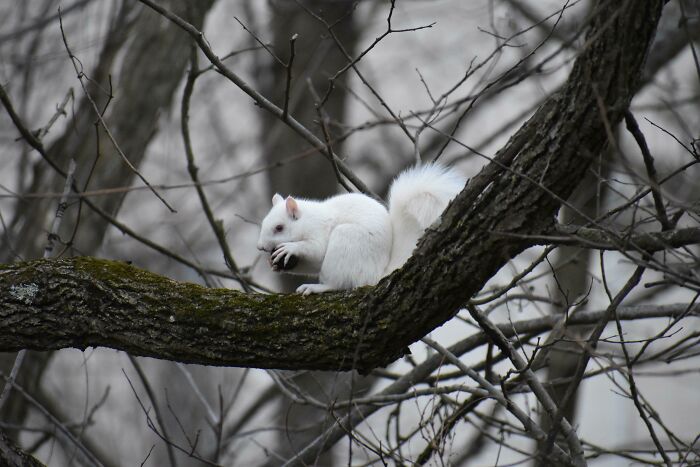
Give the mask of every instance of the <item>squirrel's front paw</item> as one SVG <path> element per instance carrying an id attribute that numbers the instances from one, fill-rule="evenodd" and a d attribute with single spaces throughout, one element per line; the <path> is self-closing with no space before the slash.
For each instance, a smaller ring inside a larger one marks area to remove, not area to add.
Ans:
<path id="1" fill-rule="evenodd" d="M 333 288 L 328 285 L 324 284 L 303 284 L 296 289 L 296 292 L 301 294 L 305 296 L 314 293 L 321 293 L 333 290 Z"/>
<path id="2" fill-rule="evenodd" d="M 286 242 L 277 246 L 271 255 L 270 263 L 274 271 L 287 270 L 293 269 L 298 264 L 298 256 L 294 254 L 298 248 L 293 242 Z"/>

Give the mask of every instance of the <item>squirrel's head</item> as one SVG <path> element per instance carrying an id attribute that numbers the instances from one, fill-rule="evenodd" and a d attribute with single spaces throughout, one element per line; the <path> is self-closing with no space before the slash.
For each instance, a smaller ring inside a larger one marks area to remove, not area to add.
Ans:
<path id="1" fill-rule="evenodd" d="M 280 194 L 275 194 L 272 199 L 272 207 L 268 213 L 262 221 L 260 234 L 257 245 L 257 249 L 272 252 L 280 243 L 300 240 L 299 229 L 298 222 L 301 216 L 300 208 L 297 202 L 293 197 L 289 196 L 285 199 Z"/>

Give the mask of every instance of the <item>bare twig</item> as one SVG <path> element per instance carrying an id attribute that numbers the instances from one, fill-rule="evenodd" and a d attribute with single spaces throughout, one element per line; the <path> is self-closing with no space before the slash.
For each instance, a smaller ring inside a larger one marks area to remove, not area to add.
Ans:
<path id="1" fill-rule="evenodd" d="M 564 412 L 563 408 L 567 406 L 568 402 L 577 390 L 589 361 L 592 353 L 597 346 L 600 337 L 607 324 L 615 315 L 617 309 L 626 297 L 640 281 L 645 267 L 638 266 L 628 281 L 616 296 L 610 300 L 612 301 L 589 337 L 578 360 L 573 378 L 560 402 L 560 408 L 551 414 L 553 429 L 548 438 L 545 450 L 550 449 L 554 444 L 555 439 L 559 422 L 564 416 Z"/>
<path id="2" fill-rule="evenodd" d="M 194 38 L 200 49 L 220 73 L 252 98 L 261 107 L 279 118 L 281 117 L 283 110 L 278 107 L 255 90 L 239 76 L 222 63 L 220 58 L 216 56 L 208 44 L 203 33 L 179 16 L 155 3 L 151 0 L 138 0 L 181 28 Z M 284 122 L 293 130 L 320 152 L 325 153 L 327 149 L 324 143 L 309 130 L 290 115 Z M 336 154 L 326 155 L 330 157 L 334 157 L 342 173 L 358 190 L 374 198 L 379 199 L 349 168 Z"/>
<path id="3" fill-rule="evenodd" d="M 425 26 L 401 30 L 394 30 L 391 25 L 392 16 L 395 6 L 395 0 L 391 0 L 390 9 L 387 19 L 388 26 L 387 31 L 375 40 L 364 52 L 359 55 L 357 59 L 353 59 L 335 32 L 334 27 L 337 23 L 330 24 L 323 18 L 314 12 L 306 5 L 297 0 L 295 1 L 304 11 L 322 24 L 328 31 L 335 43 L 338 49 L 345 57 L 349 62 L 347 66 L 337 72 L 335 76 L 329 79 L 329 85 L 325 94 L 321 101 L 321 107 L 325 104 L 334 88 L 335 79 L 351 67 L 357 76 L 365 86 L 374 96 L 383 108 L 389 113 L 393 120 L 406 135 L 412 143 L 415 143 L 414 138 L 408 130 L 403 121 L 391 108 L 377 91 L 360 71 L 356 65 L 359 60 L 375 46 L 380 41 L 392 32 L 402 32 L 413 31 L 426 28 L 430 28 L 435 23 Z"/>
<path id="4" fill-rule="evenodd" d="M 557 418 L 556 414 L 562 412 L 542 384 L 537 378 L 527 361 L 519 354 L 501 331 L 474 305 L 469 304 L 467 308 L 470 314 L 480 327 L 511 361 L 517 371 L 523 375 L 528 385 L 553 421 L 555 426 L 559 425 L 564 433 L 570 450 L 573 464 L 577 466 L 585 466 L 586 462 L 583 453 L 583 449 L 573 427 L 564 417 Z"/>
<path id="5" fill-rule="evenodd" d="M 238 17 L 234 16 L 234 18 L 253 39 L 266 51 L 281 65 L 286 66 L 283 60 L 282 60 L 275 54 L 270 45 L 266 43 L 259 38 L 257 34 L 256 34 L 245 25 Z"/>
<path id="6" fill-rule="evenodd" d="M 314 99 L 314 105 L 319 121 L 319 125 L 321 129 L 327 149 L 328 154 L 333 154 L 332 145 L 332 139 L 328 127 L 328 122 L 329 118 L 327 114 L 324 110 L 320 102 L 320 99 L 314 87 L 311 79 L 307 77 L 307 83 L 310 93 Z M 341 175 L 340 170 L 336 162 L 335 158 L 329 158 L 332 167 L 337 181 L 347 192 L 352 192 L 351 188 Z"/>
<path id="7" fill-rule="evenodd" d="M 659 186 L 654 165 L 654 160 L 650 152 L 644 136 L 640 129 L 636 120 L 630 110 L 625 112 L 625 118 L 626 126 L 636 141 L 641 151 L 646 169 L 649 177 L 650 187 L 656 210 L 658 219 L 662 226 L 662 230 L 667 231 L 672 229 L 673 227 L 669 221 L 664 205 Z"/>
<path id="8" fill-rule="evenodd" d="M 635 380 L 633 373 L 632 362 L 624 338 L 624 334 L 622 328 L 621 321 L 616 318 L 615 321 L 620 339 L 620 343 L 628 370 L 626 374 L 628 380 L 630 391 L 630 396 L 651 437 L 653 442 L 667 467 L 672 467 L 672 462 L 662 445 L 652 425 L 640 400 L 639 392 Z"/>
<path id="9" fill-rule="evenodd" d="M 72 187 L 74 174 L 76 169 L 76 164 L 74 159 L 70 159 L 63 193 L 58 205 L 48 237 L 47 244 L 44 251 L 44 258 L 48 258 L 53 255 L 54 245 L 56 240 L 59 240 L 58 231 L 62 222 L 65 211 L 67 207 L 67 199 Z"/>
<path id="10" fill-rule="evenodd" d="M 289 101 L 290 97 L 290 92 L 292 77 L 293 62 L 295 57 L 295 44 L 298 34 L 294 34 L 290 39 L 290 55 L 289 62 L 285 66 L 287 74 L 286 77 L 285 93 L 283 109 L 281 120 L 286 121 L 288 114 Z"/>
<path id="11" fill-rule="evenodd" d="M 219 423 L 219 419 L 208 402 L 207 402 L 206 398 L 199 388 L 194 378 L 190 372 L 183 363 L 177 363 L 177 368 L 182 372 L 191 388 L 203 406 L 206 410 L 206 416 L 210 424 L 214 425 Z"/>
<path id="12" fill-rule="evenodd" d="M 181 129 L 187 162 L 187 169 L 196 189 L 202 208 L 209 223 L 216 237 L 228 268 L 244 290 L 248 292 L 252 290 L 245 279 L 241 274 L 231 252 L 223 227 L 223 223 L 220 219 L 216 219 L 206 196 L 198 178 L 198 168 L 195 164 L 194 159 L 194 154 L 189 129 L 189 114 L 190 102 L 195 82 L 198 76 L 197 67 L 198 65 L 196 48 L 193 47 L 191 55 L 191 66 L 183 92 L 181 108 Z"/>
<path id="13" fill-rule="evenodd" d="M 103 465 L 87 447 L 77 438 L 73 434 L 64 424 L 49 412 L 46 408 L 14 381 L 10 381 L 8 377 L 1 372 L 0 373 L 0 377 L 4 378 L 7 384 L 11 384 L 13 388 L 45 417 L 65 436 L 68 441 L 76 446 L 84 458 L 84 460 L 97 467 L 102 467 Z"/>
<path id="14" fill-rule="evenodd" d="M 122 368 L 122 371 L 134 395 L 146 418 L 147 426 L 162 440 L 167 444 L 170 445 L 187 456 L 212 467 L 220 467 L 220 465 L 210 461 L 197 454 L 195 451 L 196 445 L 190 449 L 186 449 L 178 444 L 175 443 L 163 433 L 157 429 L 153 422 L 149 413 L 138 394 L 126 372 Z"/>
<path id="15" fill-rule="evenodd" d="M 37 131 L 37 137 L 40 141 L 46 136 L 55 122 L 56 122 L 61 115 L 65 116 L 66 114 L 65 108 L 70 101 L 74 98 L 73 88 L 70 88 L 67 93 L 63 101 L 57 106 L 56 111 L 44 127 Z"/>
<path id="16" fill-rule="evenodd" d="M 127 356 L 138 375 L 141 382 L 151 402 L 152 407 L 153 407 L 156 419 L 165 439 L 170 439 L 167 432 L 167 428 L 160 413 L 160 409 L 157 404 L 157 400 L 149 382 L 139 362 L 131 355 L 127 353 Z M 173 448 L 171 444 L 166 442 L 166 447 L 169 459 L 172 466 L 178 466 Z"/>
<path id="17" fill-rule="evenodd" d="M 489 396 L 495 399 L 521 422 L 527 431 L 531 433 L 536 439 L 545 439 L 546 435 L 544 431 L 524 412 L 493 385 L 471 368 L 464 363 L 447 349 L 431 339 L 423 337 L 422 341 L 436 350 L 467 375 L 479 383 L 479 385 L 488 391 Z M 576 457 L 571 458 L 560 448 L 554 452 L 555 457 L 559 462 L 563 462 L 567 465 L 571 464 L 576 465 L 586 465 L 584 460 L 582 464 Z M 571 454 L 575 456 L 582 456 L 582 448 L 580 451 Z M 493 325 L 491 329 L 498 330 Z"/>
<path id="18" fill-rule="evenodd" d="M 504 232 L 493 232 L 494 234 L 521 238 L 527 238 L 546 245 L 574 245 L 579 247 L 600 250 L 657 252 L 691 245 L 700 244 L 700 228 L 694 227 L 657 232 L 640 233 L 605 231 L 601 229 L 570 225 L 557 224 L 553 230 L 556 235 L 517 235 Z"/>
<path id="19" fill-rule="evenodd" d="M 149 187 L 152 192 L 172 213 L 177 212 L 169 204 L 152 186 L 145 178 L 133 165 L 126 155 L 122 151 L 104 120 L 101 112 L 85 85 L 83 81 L 84 73 L 78 65 L 80 63 L 69 47 L 63 26 L 61 14 L 59 6 L 59 24 L 64 45 L 73 66 L 77 75 L 77 78 L 83 90 L 86 97 L 92 106 L 100 123 L 115 149 L 124 162 L 135 175 L 142 180 L 145 185 Z"/>

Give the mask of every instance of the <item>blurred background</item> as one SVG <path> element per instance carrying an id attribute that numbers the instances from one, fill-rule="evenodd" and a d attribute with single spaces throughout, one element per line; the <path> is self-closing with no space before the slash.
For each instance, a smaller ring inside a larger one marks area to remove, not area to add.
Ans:
<path id="1" fill-rule="evenodd" d="M 0 206 L 2 262 L 42 258 L 64 185 L 70 159 L 76 162 L 74 177 L 84 197 L 70 197 L 52 257 L 87 255 L 122 260 L 175 279 L 216 287 L 241 288 L 232 271 L 240 271 L 258 291 L 291 291 L 296 279 L 276 276 L 255 247 L 259 224 L 276 192 L 320 199 L 341 191 L 331 163 L 306 141 L 219 73 L 182 30 L 135 0 L 30 0 L 0 2 L 0 82 L 19 117 L 45 147 L 45 158 L 23 141 L 5 106 L 0 113 Z M 593 2 L 552 0 L 409 0 L 389 1 L 305 0 L 163 0 L 158 2 L 204 32 L 209 47 L 247 84 L 298 120 L 336 153 L 375 192 L 384 195 L 393 176 L 416 161 L 441 160 L 471 178 L 568 75 L 583 39 Z M 370 375 L 322 372 L 285 372 L 197 366 L 140 358 L 106 348 L 26 354 L 17 381 L 28 396 L 15 390 L 0 413 L 0 428 L 47 465 L 283 465 L 349 410 L 329 407 L 333 401 L 373 397 L 433 354 L 418 342 L 410 356 Z M 405 399 L 376 402 L 377 410 L 328 450 L 318 453 L 317 465 L 492 465 L 535 464 L 535 444 L 509 414 L 492 401 L 468 405 L 470 380 L 447 363 L 405 391 Z M 667 6 L 631 109 L 655 159 L 658 181 L 675 172 L 660 188 L 669 216 L 681 227 L 698 227 L 700 190 L 697 156 L 700 121 L 700 2 L 672 0 Z M 501 270 L 478 297 L 495 320 L 508 323 L 579 309 L 602 310 L 611 302 L 605 288 L 618 291 L 636 266 L 626 255 L 566 246 L 544 253 L 544 247 L 529 249 Z M 700 381 L 697 358 L 700 326 L 689 316 L 678 322 L 665 317 L 624 323 L 624 338 L 632 352 L 644 352 L 635 368 L 636 383 L 647 414 L 675 465 L 700 463 Z M 592 465 L 625 465 L 663 461 L 632 398 L 615 324 L 607 328 L 579 389 L 565 410 L 577 428 Z M 618 231 L 660 231 L 651 195 L 629 201 L 651 183 L 635 138 L 622 126 L 612 130 L 615 143 L 601 154 L 569 203 L 592 219 L 630 203 L 603 223 Z M 625 303 L 631 305 L 693 304 L 699 290 L 651 269 Z M 575 328 L 557 339 L 539 376 L 555 394 L 565 389 L 588 329 Z M 431 338 L 447 347 L 477 332 L 465 312 L 432 333 Z M 460 357 L 492 379 L 509 372 L 508 362 L 489 362 L 495 350 L 484 344 Z M 698 278 L 698 247 L 657 254 L 662 263 Z M 540 414 L 535 398 L 523 391 L 511 397 L 537 421 Z M 519 344 L 528 356 L 546 334 L 524 334 Z M 488 298 L 535 262 L 533 270 L 499 297 Z M 17 354 L 0 354 L 0 371 L 8 376 Z M 586 223 L 573 209 L 562 209 L 561 223 Z M 188 160 L 182 124 L 188 125 L 192 158 Z M 220 220 L 224 235 L 218 235 L 210 220 Z M 80 199 L 90 199 L 101 212 L 88 208 Z M 224 261 L 226 247 L 236 264 Z M 208 219 L 201 196 L 213 215 Z"/>

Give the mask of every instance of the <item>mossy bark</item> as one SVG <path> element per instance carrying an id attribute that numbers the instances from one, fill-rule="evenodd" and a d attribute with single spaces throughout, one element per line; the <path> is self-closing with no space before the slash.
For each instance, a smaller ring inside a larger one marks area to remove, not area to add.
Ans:
<path id="1" fill-rule="evenodd" d="M 390 363 L 404 352 L 407 346 L 446 321 L 510 259 L 537 242 L 525 237 L 549 232 L 562 201 L 568 197 L 581 179 L 591 160 L 607 143 L 607 129 L 618 124 L 635 91 L 664 1 L 600 1 L 592 16 L 590 31 L 565 86 L 545 103 L 496 157 L 498 163 L 489 164 L 449 206 L 439 227 L 427 233 L 406 265 L 373 288 L 315 296 L 245 294 L 229 290 L 216 290 L 174 282 L 120 263 L 86 258 L 25 263 L 0 267 L 0 352 L 28 348 L 44 350 L 68 347 L 107 346 L 142 355 L 194 363 L 272 368 L 340 370 L 354 368 L 364 371 Z"/>
<path id="2" fill-rule="evenodd" d="M 134 355 L 149 356 L 199 364 L 291 368 L 314 366 L 327 370 L 349 368 L 351 362 L 343 362 L 343 355 L 352 357 L 359 322 L 357 305 L 362 292 L 310 296 L 249 294 L 227 289 L 212 289 L 189 283 L 177 282 L 121 262 L 82 257 L 62 260 L 41 260 L 2 266 L 0 272 L 0 350 L 7 351 L 23 349 L 48 350 L 70 347 L 82 349 L 91 346 L 103 346 L 124 350 Z"/>

